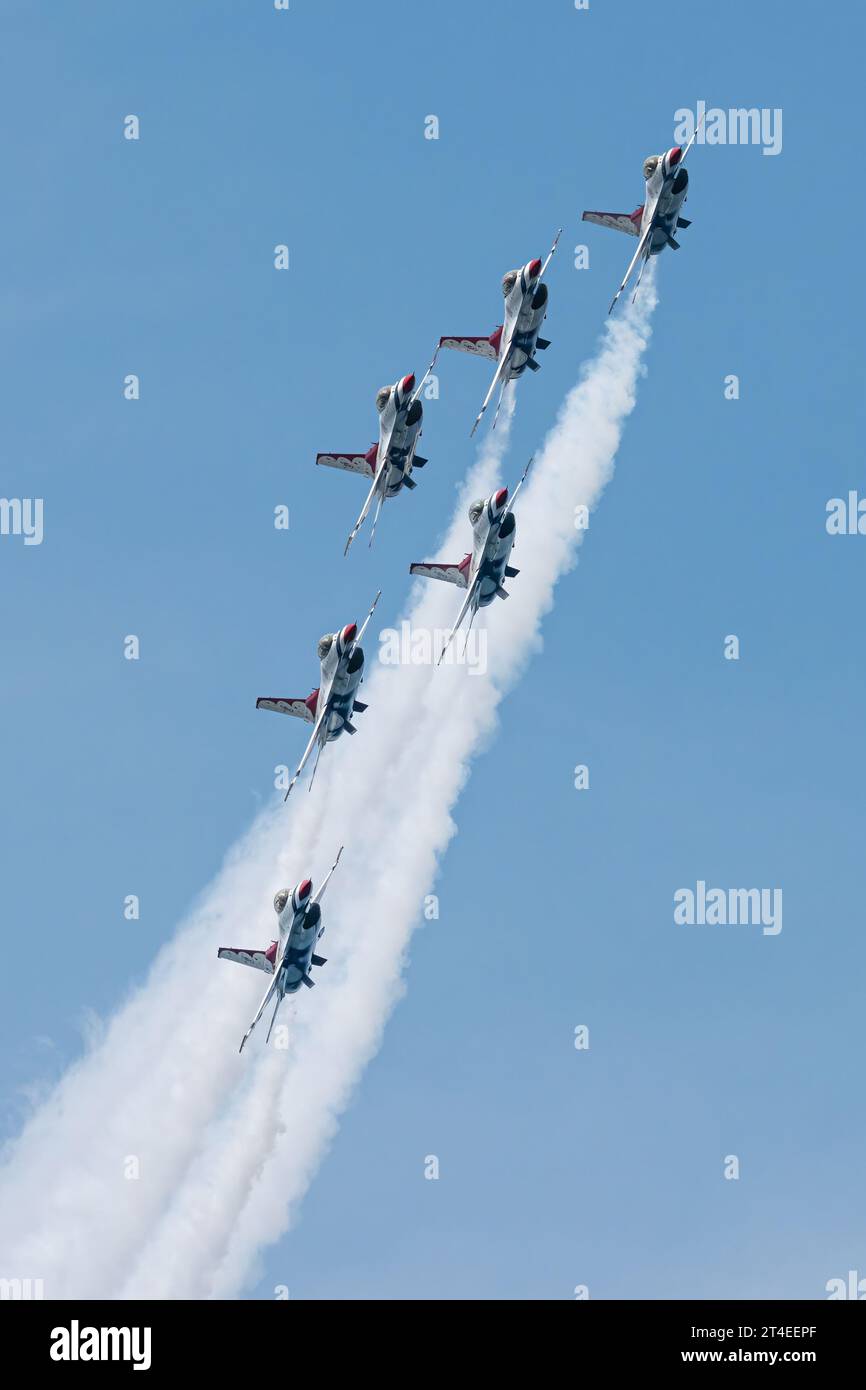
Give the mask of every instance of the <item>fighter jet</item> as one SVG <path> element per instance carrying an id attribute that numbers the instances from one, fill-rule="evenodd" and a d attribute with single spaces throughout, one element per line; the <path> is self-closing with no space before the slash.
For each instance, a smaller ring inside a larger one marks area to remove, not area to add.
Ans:
<path id="1" fill-rule="evenodd" d="M 548 288 L 541 282 L 561 234 L 560 228 L 544 264 L 538 258 L 517 269 L 509 271 L 503 278 L 502 291 L 505 301 L 505 321 L 486 337 L 440 337 L 433 364 L 442 348 L 452 349 L 487 358 L 497 362 L 496 372 L 470 434 L 474 434 L 498 384 L 502 383 L 493 423 L 495 427 L 506 384 L 520 377 L 528 367 L 533 372 L 540 368 L 535 356 L 537 350 L 544 350 L 550 345 L 549 340 L 539 337 L 539 332 L 547 311 Z"/>
<path id="2" fill-rule="evenodd" d="M 297 717 L 314 724 L 313 732 L 284 798 L 287 800 L 315 745 L 319 746 L 310 785 L 311 789 L 319 757 L 325 744 L 335 740 L 344 732 L 354 734 L 357 730 L 351 719 L 352 714 L 364 712 L 368 706 L 354 697 L 363 677 L 364 655 L 360 643 L 381 594 L 379 590 L 360 631 L 353 622 L 337 633 L 325 634 L 320 638 L 317 650 L 321 669 L 320 684 L 306 699 L 287 697 L 259 697 L 255 707 Z"/>
<path id="3" fill-rule="evenodd" d="M 376 407 L 379 414 L 379 439 L 365 454 L 319 453 L 316 458 L 317 464 L 359 474 L 372 482 L 360 515 L 348 538 L 343 554 L 347 554 L 375 499 L 377 503 L 369 545 L 372 545 L 382 505 L 385 500 L 396 496 L 403 488 L 413 489 L 418 485 L 412 475 L 413 469 L 422 467 L 429 461 L 416 453 L 418 439 L 421 433 L 423 410 L 419 395 L 432 369 L 432 363 L 416 389 L 414 375 L 410 374 L 390 386 L 383 386 L 376 394 Z"/>
<path id="4" fill-rule="evenodd" d="M 410 574 L 452 583 L 466 590 L 466 596 L 454 625 L 439 656 L 440 663 L 467 613 L 470 613 L 469 631 L 478 608 L 489 605 L 495 597 L 507 598 L 508 594 L 503 586 L 503 578 L 514 578 L 520 572 L 508 563 L 515 539 L 516 523 L 512 508 L 532 463 L 531 457 L 509 501 L 508 488 L 502 488 L 486 499 L 473 501 L 468 513 L 473 529 L 473 550 L 458 564 L 428 562 L 411 564 Z"/>
<path id="5" fill-rule="evenodd" d="M 272 977 L 258 1010 L 241 1042 L 240 1053 L 260 1019 L 271 997 L 276 993 L 276 1003 L 266 1039 L 268 1042 L 281 1003 L 286 994 L 295 993 L 303 984 L 310 989 L 314 984 L 310 972 L 312 966 L 322 967 L 327 960 L 313 952 L 324 931 L 320 903 L 329 880 L 337 866 L 342 852 L 341 846 L 335 861 L 316 894 L 311 897 L 312 883 L 310 879 L 301 880 L 292 892 L 284 888 L 275 895 L 274 906 L 278 919 L 278 939 L 272 941 L 266 951 L 224 947 L 218 949 L 218 958 L 260 969 Z"/>
<path id="6" fill-rule="evenodd" d="M 609 314 L 626 286 L 639 260 L 641 265 L 635 290 L 634 301 L 647 260 L 658 254 L 667 246 L 678 250 L 680 245 L 673 235 L 675 230 L 689 228 L 691 221 L 679 215 L 687 195 L 688 174 L 683 164 L 700 127 L 700 122 L 685 149 L 676 146 L 659 155 L 650 156 L 644 161 L 645 203 L 630 214 L 584 211 L 581 219 L 621 231 L 638 238 L 638 245 L 621 284 L 610 305 Z"/>

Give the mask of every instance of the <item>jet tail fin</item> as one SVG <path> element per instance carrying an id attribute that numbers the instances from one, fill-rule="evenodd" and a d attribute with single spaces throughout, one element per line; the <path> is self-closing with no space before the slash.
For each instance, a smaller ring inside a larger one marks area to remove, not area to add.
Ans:
<path id="1" fill-rule="evenodd" d="M 678 217 L 677 222 L 677 228 L 680 229 L 688 228 L 691 224 L 691 220 L 686 218 Z"/>
<path id="2" fill-rule="evenodd" d="M 353 704 L 353 711 L 358 713 L 365 712 L 368 707 L 366 703 L 356 700 Z"/>
<path id="3" fill-rule="evenodd" d="M 519 569 L 511 566 L 506 565 L 504 573 L 507 578 L 514 578 L 520 573 Z"/>
<path id="4" fill-rule="evenodd" d="M 419 456 L 416 454 L 413 459 L 413 468 L 423 468 L 427 464 L 428 460 L 427 458 Z"/>
<path id="5" fill-rule="evenodd" d="M 322 957 L 314 953 L 311 958 L 312 964 L 320 967 L 327 963 L 327 958 Z"/>
<path id="6" fill-rule="evenodd" d="M 315 982 L 310 978 L 309 974 L 305 974 L 302 978 L 304 985 L 309 988 L 313 988 Z"/>
<path id="7" fill-rule="evenodd" d="M 343 723 L 343 730 L 350 735 L 354 735 L 357 731 L 357 727 L 350 722 L 347 718 Z"/>
<path id="8" fill-rule="evenodd" d="M 546 350 L 550 345 L 550 340 L 540 337 L 536 341 L 536 348 L 539 350 Z"/>
<path id="9" fill-rule="evenodd" d="M 411 490 L 417 488 L 417 482 L 410 476 L 406 474 L 403 478 L 403 486 Z"/>
<path id="10" fill-rule="evenodd" d="M 667 239 L 667 244 L 670 248 L 675 250 L 680 248 L 680 244 L 672 235 L 668 234 Z"/>
<path id="11" fill-rule="evenodd" d="M 506 599 L 510 596 L 502 585 L 499 585 L 496 591 L 496 596 L 502 599 Z"/>
<path id="12" fill-rule="evenodd" d="M 536 372 L 540 369 L 540 364 L 531 357 L 527 358 L 526 365 L 531 371 Z"/>

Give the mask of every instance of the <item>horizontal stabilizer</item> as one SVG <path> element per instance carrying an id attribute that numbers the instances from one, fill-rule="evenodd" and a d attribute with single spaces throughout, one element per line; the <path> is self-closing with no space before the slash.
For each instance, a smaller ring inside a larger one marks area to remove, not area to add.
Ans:
<path id="1" fill-rule="evenodd" d="M 309 974 L 305 974 L 307 975 L 302 976 L 302 980 L 305 986 L 309 988 L 314 987 L 314 981 L 310 978 Z"/>
<path id="2" fill-rule="evenodd" d="M 416 575 L 451 583 L 465 589 L 467 585 L 467 573 L 470 557 L 466 556 L 463 561 L 458 564 L 453 564 L 437 562 L 415 563 L 410 566 L 410 573 Z"/>
<path id="3" fill-rule="evenodd" d="M 679 217 L 677 220 L 677 228 L 681 229 L 688 228 L 691 224 L 691 220 Z"/>
<path id="4" fill-rule="evenodd" d="M 331 453 L 318 453 L 316 459 L 317 464 L 355 473 L 372 480 L 375 474 L 375 460 L 371 461 L 367 454 Z"/>
<path id="5" fill-rule="evenodd" d="M 512 578 L 516 577 L 520 573 L 519 569 L 511 566 L 506 566 L 504 572 L 505 576 L 508 578 Z"/>
<path id="6" fill-rule="evenodd" d="M 543 338 L 539 337 L 536 341 L 536 346 L 538 350 L 546 350 L 550 345 L 550 340 Z"/>
<path id="7" fill-rule="evenodd" d="M 667 245 L 672 249 L 680 249 L 680 243 L 678 243 L 674 237 L 668 234 L 667 239 Z"/>
<path id="8" fill-rule="evenodd" d="M 506 599 L 509 595 L 508 593 L 502 585 L 499 585 L 496 591 L 496 596 L 502 599 Z"/>
<path id="9" fill-rule="evenodd" d="M 320 967 L 327 963 L 327 959 L 316 954 L 313 954 L 311 958 L 312 964 L 318 967 Z"/>
<path id="10" fill-rule="evenodd" d="M 441 337 L 438 348 L 446 348 L 484 357 L 496 362 L 498 355 L 498 345 L 494 346 L 490 339 L 496 337 L 495 333 L 491 336 Z"/>
<path id="11" fill-rule="evenodd" d="M 635 237 L 639 237 L 643 212 L 643 205 L 630 214 L 611 212 L 585 211 L 582 215 L 582 220 L 590 222 L 626 233 Z"/>
<path id="12" fill-rule="evenodd" d="M 427 464 L 428 460 L 426 457 L 419 456 L 416 454 L 413 460 L 413 468 L 423 468 Z"/>
<path id="13" fill-rule="evenodd" d="M 357 731 L 357 727 L 352 724 L 350 720 L 346 719 L 343 723 L 343 730 L 353 736 Z"/>
<path id="14" fill-rule="evenodd" d="M 366 703 L 355 700 L 353 706 L 353 711 L 358 713 L 366 711 L 368 707 Z"/>
<path id="15" fill-rule="evenodd" d="M 272 944 L 268 951 L 264 951 L 253 948 L 236 948 L 222 947 L 218 948 L 218 955 L 220 959 L 226 960 L 255 968 L 269 974 L 274 974 L 275 944 Z"/>
<path id="16" fill-rule="evenodd" d="M 540 364 L 530 357 L 527 360 L 525 365 L 534 372 L 540 370 Z"/>
<path id="17" fill-rule="evenodd" d="M 256 702 L 256 708 L 280 713 L 300 718 L 308 722 L 315 722 L 315 712 L 318 694 L 318 689 L 305 700 L 298 697 L 259 697 Z"/>
<path id="18" fill-rule="evenodd" d="M 403 479 L 403 486 L 411 490 L 417 488 L 417 483 L 411 476 L 405 475 Z"/>

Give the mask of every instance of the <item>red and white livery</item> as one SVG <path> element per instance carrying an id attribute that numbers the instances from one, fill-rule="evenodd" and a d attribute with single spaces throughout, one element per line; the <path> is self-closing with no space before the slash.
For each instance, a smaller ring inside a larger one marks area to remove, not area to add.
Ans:
<path id="1" fill-rule="evenodd" d="M 466 615 L 470 614 L 469 630 L 479 607 L 485 607 L 497 597 L 508 598 L 502 580 L 515 577 L 520 572 L 508 564 L 516 535 L 516 520 L 512 509 L 532 462 L 531 457 L 510 499 L 507 488 L 500 488 L 488 498 L 475 501 L 470 505 L 468 513 L 473 529 L 473 550 L 459 563 L 428 562 L 411 564 L 410 574 L 451 583 L 466 590 L 466 596 L 454 625 L 439 656 L 440 663 Z"/>
<path id="2" fill-rule="evenodd" d="M 659 155 L 649 156 L 644 162 L 645 202 L 630 214 L 592 211 L 583 211 L 582 220 L 598 224 L 638 238 L 638 245 L 621 284 L 610 305 L 609 314 L 629 281 L 636 265 L 641 262 L 634 299 L 647 261 L 667 247 L 680 249 L 673 232 L 691 226 L 690 220 L 679 215 L 687 196 L 688 176 L 684 162 L 700 127 L 700 122 L 686 148 L 676 146 Z"/>
<path id="3" fill-rule="evenodd" d="M 376 395 L 376 406 L 379 416 L 379 440 L 364 454 L 340 453 L 318 453 L 316 459 L 317 464 L 357 474 L 369 480 L 371 485 L 360 515 L 348 538 L 344 553 L 347 554 L 374 501 L 377 505 L 369 543 L 372 547 L 380 511 L 385 500 L 395 497 L 403 488 L 414 489 L 417 484 L 412 475 L 413 469 L 422 467 L 429 461 L 416 453 L 423 415 L 420 393 L 432 369 L 432 363 L 416 388 L 414 375 L 410 374 L 391 385 L 380 388 Z"/>
<path id="4" fill-rule="evenodd" d="M 381 595 L 378 591 L 360 631 L 355 623 L 350 623 L 338 632 L 324 635 L 320 638 L 317 649 L 320 665 L 320 684 L 306 699 L 291 697 L 258 697 L 255 707 L 303 719 L 315 725 L 311 737 L 285 795 L 286 801 L 314 748 L 318 746 L 317 758 L 310 784 L 311 789 L 322 748 L 345 732 L 353 735 L 357 730 L 352 721 L 352 715 L 366 710 L 367 706 L 355 697 L 363 677 L 364 653 L 360 643 Z"/>
<path id="5" fill-rule="evenodd" d="M 495 427 L 506 384 L 520 377 L 528 367 L 533 372 L 540 368 L 534 354 L 549 347 L 549 341 L 538 336 L 547 311 L 548 289 L 542 281 L 561 234 L 560 228 L 544 263 L 536 259 L 506 274 L 501 282 L 505 304 L 504 321 L 488 336 L 441 337 L 433 361 L 443 347 L 486 358 L 497 363 L 495 375 L 470 433 L 473 435 L 499 383 L 501 387 L 493 423 Z"/>
<path id="6" fill-rule="evenodd" d="M 294 890 L 282 889 L 275 895 L 274 906 L 278 919 L 278 938 L 272 941 L 266 950 L 226 947 L 218 948 L 218 958 L 258 969 L 272 977 L 258 1010 L 240 1044 L 241 1051 L 272 997 L 276 994 L 276 1002 L 266 1040 L 269 1040 L 280 1004 L 287 993 L 295 993 L 303 984 L 310 989 L 315 984 L 310 975 L 312 966 L 321 967 L 327 962 L 325 958 L 315 954 L 315 947 L 324 932 L 320 903 L 330 878 L 339 863 L 342 847 L 317 893 L 313 896 L 311 879 L 306 879 L 298 883 Z"/>

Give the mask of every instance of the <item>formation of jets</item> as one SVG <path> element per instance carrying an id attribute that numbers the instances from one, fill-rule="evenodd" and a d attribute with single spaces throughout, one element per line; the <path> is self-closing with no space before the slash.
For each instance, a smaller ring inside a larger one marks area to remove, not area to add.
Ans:
<path id="1" fill-rule="evenodd" d="M 506 388 L 528 371 L 538 372 L 537 354 L 551 345 L 539 332 L 547 315 L 549 292 L 544 277 L 561 236 L 560 228 L 543 263 L 538 257 L 505 274 L 502 281 L 504 321 L 487 336 L 440 336 L 432 361 L 418 384 L 412 372 L 376 391 L 379 437 L 365 453 L 318 453 L 315 464 L 357 474 L 369 483 L 368 493 L 344 548 L 346 556 L 375 504 L 369 544 L 373 541 L 383 503 L 418 485 L 413 473 L 429 461 L 416 452 L 424 421 L 420 395 L 443 348 L 485 358 L 496 364 L 494 375 L 469 435 L 473 436 L 498 388 L 499 394 L 491 428 L 495 428 Z M 368 708 L 357 696 L 366 663 L 361 641 L 381 595 L 378 591 L 360 629 L 354 621 L 320 639 L 317 650 L 320 667 L 319 685 L 306 697 L 259 697 L 256 708 L 293 716 L 313 725 L 312 733 L 285 794 L 286 800 L 316 749 L 310 790 L 324 745 L 357 730 L 352 718 Z M 438 659 L 439 664 L 468 614 L 467 638 L 478 609 L 508 595 L 504 582 L 520 573 L 509 563 L 517 532 L 514 505 L 531 465 L 531 458 L 511 495 L 505 486 L 471 504 L 472 548 L 459 563 L 434 561 L 411 564 L 411 575 L 452 583 L 466 593 Z M 279 935 L 266 950 L 220 947 L 218 957 L 261 970 L 272 977 L 260 1006 L 242 1041 L 241 1051 L 272 997 L 277 998 L 266 1041 L 285 995 L 313 985 L 311 970 L 326 963 L 314 950 L 323 932 L 320 900 L 342 854 L 342 847 L 316 895 L 308 878 L 275 896 Z M 608 311 L 613 309 L 639 265 L 635 298 L 647 260 L 667 247 L 680 249 L 674 233 L 691 225 L 680 213 L 689 189 L 685 161 L 698 130 L 684 149 L 678 146 L 644 160 L 645 198 L 631 214 L 585 211 L 582 219 L 637 237 L 637 247 Z"/>

